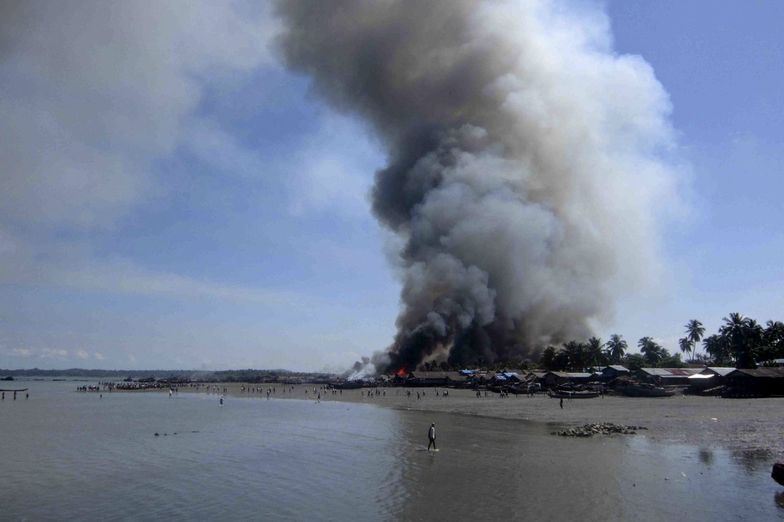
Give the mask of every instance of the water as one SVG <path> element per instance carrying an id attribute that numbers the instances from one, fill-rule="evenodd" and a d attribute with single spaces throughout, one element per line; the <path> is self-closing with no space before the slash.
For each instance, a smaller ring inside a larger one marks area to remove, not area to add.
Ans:
<path id="1" fill-rule="evenodd" d="M 181 393 L 173 398 L 158 393 L 77 393 L 73 382 L 13 382 L 14 386 L 30 387 L 31 399 L 0 402 L 0 520 L 198 519 L 275 520 L 438 520 L 442 519 L 631 520 L 784 520 L 784 510 L 775 504 L 781 490 L 769 477 L 773 456 L 766 453 L 731 453 L 721 449 L 652 443 L 643 436 L 568 440 L 548 434 L 555 427 L 539 424 L 451 415 L 399 411 L 361 404 L 228 397 L 221 408 L 215 395 Z M 439 453 L 425 452 L 429 422 L 437 422 Z"/>

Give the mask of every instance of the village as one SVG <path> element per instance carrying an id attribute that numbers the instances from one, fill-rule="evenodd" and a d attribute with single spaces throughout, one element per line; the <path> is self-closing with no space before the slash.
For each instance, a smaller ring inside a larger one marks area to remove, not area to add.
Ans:
<path id="1" fill-rule="evenodd" d="M 362 381 L 344 381 L 333 384 L 338 388 L 354 388 L 362 386 L 386 386 L 464 388 L 489 391 L 501 394 L 523 394 L 546 393 L 553 397 L 592 398 L 606 394 L 613 394 L 637 397 L 665 397 L 677 394 L 686 394 L 740 398 L 784 396 L 784 367 L 780 366 L 751 369 L 738 369 L 731 367 L 678 368 L 651 368 L 645 367 L 632 371 L 621 365 L 609 365 L 600 369 L 582 372 L 542 371 L 494 371 L 474 369 L 466 369 L 458 371 L 414 371 L 401 374 L 386 375 Z"/>
<path id="2" fill-rule="evenodd" d="M 701 367 L 667 368 L 644 367 L 632 370 L 622 365 L 611 365 L 582 372 L 531 370 L 512 370 L 464 369 L 457 371 L 414 370 L 351 380 L 333 375 L 317 374 L 303 374 L 296 377 L 269 375 L 260 376 L 246 375 L 244 389 L 257 391 L 279 385 L 282 390 L 291 385 L 316 385 L 325 390 L 339 390 L 394 387 L 415 388 L 469 389 L 477 393 L 507 395 L 526 395 L 545 394 L 554 398 L 586 399 L 609 395 L 636 397 L 667 397 L 678 395 L 714 396 L 728 398 L 784 397 L 784 358 L 769 362 L 775 365 L 748 369 L 709 366 Z M 220 391 L 218 384 L 236 382 L 206 377 L 192 379 L 182 376 L 150 376 L 136 379 L 128 378 L 118 382 L 103 380 L 96 386 L 80 386 L 79 391 L 159 391 L 184 389 Z"/>

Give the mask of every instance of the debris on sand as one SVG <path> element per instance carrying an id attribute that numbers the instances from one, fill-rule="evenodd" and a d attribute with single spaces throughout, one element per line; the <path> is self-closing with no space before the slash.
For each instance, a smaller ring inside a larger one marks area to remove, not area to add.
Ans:
<path id="1" fill-rule="evenodd" d="M 627 426 L 610 423 L 596 423 L 592 424 L 586 424 L 580 427 L 573 427 L 560 431 L 552 432 L 552 435 L 571 437 L 591 437 L 595 435 L 609 435 L 616 434 L 633 435 L 642 430 L 648 430 L 643 426 Z"/>

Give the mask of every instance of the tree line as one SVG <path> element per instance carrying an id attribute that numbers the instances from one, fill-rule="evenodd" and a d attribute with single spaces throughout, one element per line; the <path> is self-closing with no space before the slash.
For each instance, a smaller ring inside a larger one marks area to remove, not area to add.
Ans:
<path id="1" fill-rule="evenodd" d="M 687 356 L 686 362 L 716 366 L 733 366 L 739 368 L 754 368 L 771 360 L 784 357 L 784 322 L 769 320 L 764 327 L 755 320 L 738 313 L 730 313 L 723 321 L 716 334 L 705 337 L 705 328 L 699 320 L 693 319 L 686 323 L 684 337 L 680 338 L 678 345 L 681 353 L 672 354 L 648 335 L 637 342 L 640 353 L 628 353 L 628 342 L 620 334 L 613 334 L 606 343 L 594 336 L 585 341 L 568 341 L 559 347 L 549 346 L 543 350 L 539 363 L 545 370 L 578 371 L 617 363 L 633 370 L 642 367 L 667 367 L 674 368 L 686 366 L 680 355 Z M 702 344 L 702 353 L 697 349 Z"/>

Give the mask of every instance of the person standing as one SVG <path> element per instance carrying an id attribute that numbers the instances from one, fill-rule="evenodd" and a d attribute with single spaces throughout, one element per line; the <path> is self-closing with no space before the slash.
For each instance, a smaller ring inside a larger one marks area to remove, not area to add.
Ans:
<path id="1" fill-rule="evenodd" d="M 563 399 L 561 396 L 560 400 L 559 405 L 560 403 L 560 408 L 563 409 Z"/>
<path id="2" fill-rule="evenodd" d="M 436 449 L 437 451 L 436 442 L 435 424 L 431 422 L 431 425 L 428 431 L 428 436 L 429 442 L 428 446 L 427 451 L 430 451 L 431 445 L 435 451 Z"/>

